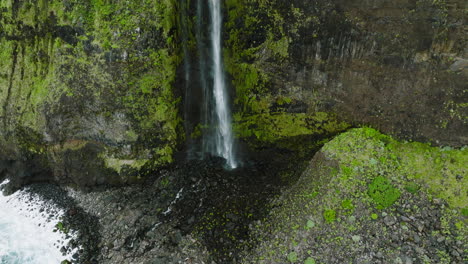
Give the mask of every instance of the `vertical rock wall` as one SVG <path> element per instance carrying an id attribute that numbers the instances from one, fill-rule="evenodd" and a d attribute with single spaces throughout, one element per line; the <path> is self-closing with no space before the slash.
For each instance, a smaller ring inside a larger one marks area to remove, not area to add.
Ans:
<path id="1" fill-rule="evenodd" d="M 177 40 L 177 1 L 59 1 L 51 0 L 29 1 L 6 0 L 0 4 L 0 158 L 11 161 L 38 159 L 42 161 L 38 167 L 58 181 L 82 186 L 106 183 L 118 183 L 137 180 L 142 166 L 152 167 L 170 163 L 173 157 L 173 153 L 181 141 L 179 109 L 179 95 L 173 87 L 181 57 Z M 37 173 L 29 172 L 27 178 L 33 179 Z"/>
<path id="2" fill-rule="evenodd" d="M 277 120 L 286 115 L 286 120 L 293 120 L 297 131 L 304 127 L 310 128 L 310 117 L 319 112 L 333 113 L 343 120 L 355 125 L 366 124 L 402 138 L 458 146 L 468 144 L 468 122 L 467 64 L 466 19 L 466 1 L 451 0 L 354 1 L 257 1 L 227 0 L 226 4 L 228 17 L 226 39 L 228 69 L 236 88 L 237 122 L 242 136 L 264 140 L 264 136 L 272 133 L 277 137 L 278 126 L 259 129 L 257 120 Z M 291 134 L 284 129 L 279 134 Z M 300 123 L 305 120 L 307 125 Z"/>

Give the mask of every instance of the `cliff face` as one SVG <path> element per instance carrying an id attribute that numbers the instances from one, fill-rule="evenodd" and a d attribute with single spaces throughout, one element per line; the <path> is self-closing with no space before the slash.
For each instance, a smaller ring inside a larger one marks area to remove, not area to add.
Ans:
<path id="1" fill-rule="evenodd" d="M 189 56 L 192 63 L 197 59 L 196 31 L 194 7 L 197 1 L 90 1 L 59 1 L 53 0 L 27 1 L 7 0 L 0 4 L 0 158 L 0 176 L 15 174 L 26 181 L 51 180 L 80 186 L 137 181 L 146 171 L 172 162 L 174 153 L 186 140 L 184 134 L 195 139 L 200 135 L 200 125 L 193 121 L 183 129 L 181 111 L 188 108 L 182 71 L 184 54 Z M 353 125 L 365 124 L 402 138 L 455 146 L 468 144 L 467 105 L 467 56 L 464 12 L 466 8 L 464 1 L 401 0 L 390 4 L 386 1 L 302 0 L 289 1 L 225 0 L 224 56 L 233 94 L 235 135 L 253 146 L 271 146 L 300 149 L 319 136 L 335 134 Z M 195 67 L 191 72 L 195 77 L 198 71 Z"/>
<path id="2" fill-rule="evenodd" d="M 144 166 L 152 167 L 170 163 L 175 148 L 181 140 L 179 131 L 181 120 L 178 113 L 179 99 L 172 85 L 176 77 L 176 70 L 181 58 L 176 38 L 177 6 L 176 1 L 111 1 L 25 1 L 7 0 L 0 3 L 0 159 L 7 160 L 0 168 L 0 172 L 21 175 L 29 181 L 51 179 L 64 183 L 84 186 L 105 183 L 119 183 L 137 180 L 138 171 Z"/>
<path id="3" fill-rule="evenodd" d="M 321 1 L 245 1 L 227 0 L 226 47 L 227 60 L 236 90 L 237 120 L 246 136 L 259 131 L 258 127 L 248 125 L 251 120 L 274 119 L 278 116 L 287 115 L 289 119 L 304 114 L 306 120 L 318 112 L 335 113 L 339 119 L 352 124 L 366 124 L 402 138 L 457 146 L 468 144 L 467 106 L 468 96 L 466 83 L 468 78 L 465 21 L 466 1 L 428 1 L 424 0 L 380 1 L 341 1 L 337 0 Z"/>

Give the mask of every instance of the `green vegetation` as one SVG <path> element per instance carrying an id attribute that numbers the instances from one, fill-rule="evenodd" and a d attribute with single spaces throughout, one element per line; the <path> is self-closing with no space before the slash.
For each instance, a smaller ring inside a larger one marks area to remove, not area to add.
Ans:
<path id="1" fill-rule="evenodd" d="M 381 207 L 388 207 L 400 197 L 400 189 L 407 189 L 411 194 L 423 187 L 432 194 L 448 201 L 451 206 L 461 208 L 465 207 L 468 203 L 468 198 L 462 190 L 468 187 L 467 180 L 456 175 L 465 175 L 467 169 L 460 164 L 468 164 L 468 149 L 464 148 L 459 150 L 433 147 L 427 144 L 412 142 L 399 142 L 390 137 L 386 136 L 371 128 L 362 128 L 340 135 L 330 143 L 325 145 L 322 151 L 334 159 L 339 157 L 342 170 L 341 184 L 362 184 L 367 183 L 368 195 Z M 359 174 L 365 175 L 364 181 L 356 181 Z"/>
<path id="2" fill-rule="evenodd" d="M 346 130 L 350 125 L 338 121 L 334 115 L 322 112 L 290 113 L 287 107 L 301 102 L 295 96 L 279 92 L 271 81 L 273 73 L 264 69 L 266 57 L 272 59 L 280 65 L 290 57 L 289 45 L 292 37 L 304 23 L 316 23 L 310 19 L 306 19 L 302 9 L 296 7 L 292 4 L 284 4 L 277 1 L 262 1 L 228 0 L 226 4 L 228 14 L 225 26 L 228 33 L 228 39 L 225 45 L 225 58 L 227 71 L 231 75 L 233 85 L 236 90 L 234 122 L 234 129 L 237 136 L 246 139 L 254 146 L 274 145 L 285 148 L 296 149 L 303 143 L 293 144 L 284 144 L 283 139 L 301 136 L 325 136 Z M 277 6 L 284 6 L 278 13 Z"/>
<path id="3" fill-rule="evenodd" d="M 464 217 L 468 217 L 468 208 L 463 208 L 462 210 L 462 214 Z"/>
<path id="4" fill-rule="evenodd" d="M 343 200 L 341 204 L 341 208 L 348 213 L 346 214 L 352 214 L 354 210 L 355 207 L 354 206 L 351 199 L 345 199 L 347 200 Z"/>
<path id="5" fill-rule="evenodd" d="M 107 168 L 110 168 L 116 171 L 116 172 L 120 174 L 122 169 L 126 167 L 132 168 L 137 170 L 137 171 L 141 169 L 148 161 L 149 160 L 124 160 L 112 158 L 108 158 L 104 156 L 102 158 L 104 159 Z"/>
<path id="6" fill-rule="evenodd" d="M 183 139 L 179 109 L 180 98 L 176 96 L 173 86 L 176 76 L 176 70 L 182 59 L 176 31 L 178 1 L 172 0 L 159 1 L 141 0 L 131 2 L 95 0 L 65 2 L 54 0 L 50 1 L 22 2 L 14 4 L 12 0 L 0 2 L 0 116 L 4 116 L 1 132 L 6 134 L 19 128 L 43 135 L 47 131 L 53 131 L 53 142 L 49 146 L 42 141 L 35 141 L 36 147 L 29 144 L 25 151 L 42 149 L 44 155 L 68 148 L 58 146 L 71 140 L 86 138 L 105 138 L 104 142 L 114 141 L 114 145 L 104 146 L 101 156 L 107 165 L 119 174 L 122 166 L 130 160 L 151 160 L 146 167 L 138 162 L 130 166 L 136 170 L 164 165 L 173 161 L 173 153 Z M 115 145 L 130 142 L 134 145 L 131 152 L 121 151 Z M 54 153 L 55 163 L 60 163 L 60 157 Z M 23 142 L 28 139 L 9 139 Z M 88 116 L 93 116 L 95 121 L 89 120 Z M 57 124 L 56 119 L 65 120 Z M 121 136 L 126 131 L 132 133 Z"/>
<path id="7" fill-rule="evenodd" d="M 336 211 L 331 209 L 329 209 L 324 211 L 323 216 L 325 220 L 327 223 L 331 223 L 335 221 L 336 219 Z"/>
<path id="8" fill-rule="evenodd" d="M 234 116 L 235 121 L 234 130 L 239 137 L 244 138 L 254 137 L 257 140 L 262 142 L 271 143 L 278 141 L 287 137 L 291 137 L 309 135 L 327 135 L 339 132 L 344 130 L 349 127 L 346 123 L 338 122 L 334 117 L 329 115 L 326 113 L 317 113 L 314 115 L 299 114 L 279 113 L 267 113 L 253 115 L 248 117 L 242 117 L 239 113 Z"/>
<path id="9" fill-rule="evenodd" d="M 55 226 L 57 230 L 63 233 L 67 234 L 69 231 L 64 225 L 62 222 L 58 222 Z"/>
<path id="10" fill-rule="evenodd" d="M 410 182 L 408 183 L 404 186 L 405 190 L 413 194 L 415 194 L 419 191 L 420 187 L 417 183 L 413 182 Z"/>
<path id="11" fill-rule="evenodd" d="M 468 198 L 465 190 L 468 188 L 468 179 L 456 175 L 467 175 L 468 153 L 467 148 L 457 149 L 432 147 L 426 144 L 411 142 L 400 142 L 371 128 L 358 128 L 341 134 L 323 146 L 320 152 L 316 154 L 311 166 L 303 174 L 291 191 L 285 193 L 277 202 L 281 206 L 273 209 L 270 215 L 253 234 L 262 242 L 255 253 L 263 260 L 287 261 L 277 259 L 277 252 L 297 252 L 299 260 L 306 259 L 305 250 L 315 248 L 314 244 L 324 244 L 344 248 L 362 241 L 366 228 L 374 228 L 384 234 L 388 228 L 382 224 L 386 215 L 394 215 L 398 207 L 401 211 L 402 203 L 406 204 L 416 200 L 425 199 L 430 205 L 433 198 L 444 199 L 450 206 L 442 210 L 442 232 L 449 233 L 454 225 L 458 231 L 457 240 L 467 234 L 466 223 L 466 209 L 468 205 Z M 303 243 L 300 251 L 295 251 L 297 242 L 314 238 L 315 243 Z M 263 235 L 275 232 L 275 238 Z M 411 210 L 420 211 L 418 207 L 413 206 Z M 298 225 L 305 227 L 301 229 L 293 228 Z M 342 234 L 351 234 L 344 238 Z"/>
<path id="12" fill-rule="evenodd" d="M 296 262 L 298 258 L 297 253 L 295 252 L 290 252 L 287 257 L 289 262 Z"/>
<path id="13" fill-rule="evenodd" d="M 381 176 L 378 176 L 369 184 L 368 189 L 368 193 L 369 195 L 377 205 L 377 209 L 383 209 L 388 207 L 398 200 L 401 194 L 399 190 L 392 185 L 387 179 Z"/>

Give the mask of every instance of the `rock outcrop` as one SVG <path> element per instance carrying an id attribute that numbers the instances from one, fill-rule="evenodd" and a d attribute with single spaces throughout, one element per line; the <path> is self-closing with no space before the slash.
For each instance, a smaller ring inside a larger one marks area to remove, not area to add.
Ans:
<path id="1" fill-rule="evenodd" d="M 296 184 L 274 201 L 269 216 L 251 226 L 251 238 L 259 243 L 255 250 L 246 254 L 242 263 L 421 263 L 462 263 L 466 258 L 468 232 L 466 225 L 468 198 L 466 191 L 468 184 L 466 163 L 468 162 L 468 149 L 435 148 L 425 144 L 417 143 L 399 142 L 370 128 L 354 129 L 340 135 L 325 145 L 315 156 Z"/>

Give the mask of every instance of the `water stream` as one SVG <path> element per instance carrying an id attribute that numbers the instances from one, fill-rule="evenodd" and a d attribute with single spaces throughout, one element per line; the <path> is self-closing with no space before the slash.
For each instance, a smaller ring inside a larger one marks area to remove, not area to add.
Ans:
<path id="1" fill-rule="evenodd" d="M 232 130 L 232 121 L 230 105 L 230 97 L 226 80 L 223 61 L 222 38 L 223 24 L 221 0 L 199 0 L 190 5 L 185 0 L 181 0 L 181 14 L 180 19 L 182 47 L 184 54 L 184 68 L 185 74 L 183 80 L 185 84 L 185 125 L 187 140 L 187 151 L 189 159 L 199 158 L 203 159 L 212 156 L 223 157 L 226 161 L 226 166 L 231 169 L 239 166 L 239 161 L 236 154 L 235 142 Z M 196 46 L 192 47 L 188 43 L 192 36 L 196 39 Z M 189 27 L 192 16 L 195 18 L 194 28 Z"/>
<path id="2" fill-rule="evenodd" d="M 231 115 L 229 107 L 228 96 L 224 74 L 224 68 L 222 58 L 221 36 L 222 28 L 221 1 L 217 0 L 209 0 L 211 23 L 211 38 L 212 52 L 211 56 L 212 60 L 213 88 L 215 106 L 216 118 L 214 124 L 216 128 L 215 133 L 215 139 L 216 154 L 221 157 L 225 158 L 229 167 L 232 168 L 237 168 L 237 163 L 234 156 L 234 148 L 231 121 Z"/>

